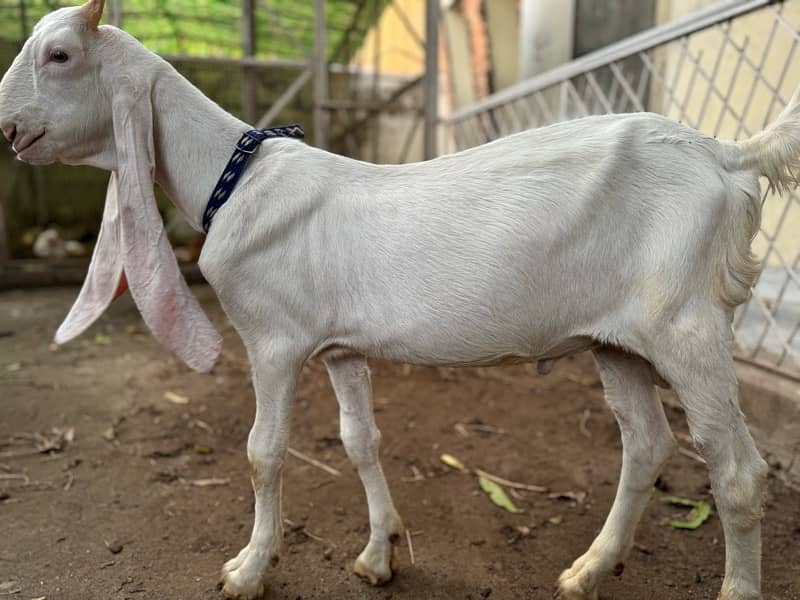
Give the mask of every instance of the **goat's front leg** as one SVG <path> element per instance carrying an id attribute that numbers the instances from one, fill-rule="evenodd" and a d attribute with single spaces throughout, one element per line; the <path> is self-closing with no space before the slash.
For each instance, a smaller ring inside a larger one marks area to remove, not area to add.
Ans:
<path id="1" fill-rule="evenodd" d="M 265 581 L 268 568 L 277 564 L 280 554 L 283 535 L 281 505 L 281 473 L 288 446 L 290 416 L 297 376 L 301 362 L 275 358 L 272 354 L 251 350 L 249 354 L 252 365 L 257 404 L 255 420 L 248 439 L 247 448 L 251 469 L 251 479 L 255 495 L 255 519 L 250 541 L 237 556 L 224 565 L 222 577 L 224 594 L 228 598 L 236 600 L 254 600 L 263 596 L 265 591 Z"/>
<path id="2" fill-rule="evenodd" d="M 347 356 L 325 361 L 340 408 L 340 426 L 341 436 L 346 452 L 357 469 L 367 496 L 371 532 L 368 544 L 356 560 L 353 568 L 356 574 L 367 579 L 374 585 L 379 585 L 392 579 L 393 548 L 404 530 L 402 522 L 394 506 L 379 460 L 380 433 L 375 423 L 371 398 L 371 388 L 368 366 L 365 358 L 360 356 Z"/>

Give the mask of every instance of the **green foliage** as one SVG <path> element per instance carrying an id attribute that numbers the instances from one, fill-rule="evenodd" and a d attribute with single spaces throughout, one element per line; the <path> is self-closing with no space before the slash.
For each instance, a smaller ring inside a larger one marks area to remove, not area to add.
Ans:
<path id="1" fill-rule="evenodd" d="M 241 57 L 241 2 L 218 0 L 119 0 L 122 10 L 122 27 L 157 53 L 231 57 Z M 261 0 L 256 3 L 256 57 L 264 59 L 303 60 L 312 52 L 314 27 L 313 4 L 310 0 Z M 361 43 L 367 31 L 389 0 L 326 0 L 329 57 L 345 63 Z M 0 3 L 0 40 L 19 43 L 29 33 L 37 20 L 53 9 L 78 3 L 65 0 L 5 0 Z M 111 20 L 112 2 L 108 0 L 105 17 L 106 23 Z"/>

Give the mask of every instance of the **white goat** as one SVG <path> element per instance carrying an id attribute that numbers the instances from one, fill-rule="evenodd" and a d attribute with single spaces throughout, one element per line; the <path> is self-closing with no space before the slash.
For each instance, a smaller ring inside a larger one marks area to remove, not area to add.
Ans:
<path id="1" fill-rule="evenodd" d="M 342 441 L 361 477 L 368 499 L 371 536 L 353 568 L 375 585 L 391 579 L 393 544 L 403 530 L 380 465 L 366 356 L 427 365 L 480 365 L 539 360 L 545 369 L 558 357 L 592 348 L 624 444 L 621 480 L 607 523 L 587 552 L 559 577 L 561 599 L 597 599 L 599 579 L 623 563 L 660 469 L 674 448 L 674 440 L 653 384 L 665 381 L 675 389 L 685 409 L 695 444 L 707 462 L 726 541 L 726 568 L 720 597 L 726 600 L 760 599 L 760 523 L 767 466 L 756 450 L 739 409 L 732 353 L 731 319 L 734 308 L 745 300 L 759 268 L 749 249 L 760 220 L 759 174 L 780 190 L 793 183 L 800 151 L 800 110 L 795 99 L 774 125 L 745 143 L 719 142 L 655 114 L 593 117 L 526 132 L 460 153 L 419 164 L 380 166 L 340 157 L 292 140 L 269 140 L 252 160 L 230 201 L 217 213 L 199 264 L 245 344 L 253 367 L 258 412 L 247 444 L 256 501 L 254 526 L 249 544 L 223 567 L 224 593 L 230 598 L 260 598 L 281 546 L 281 479 L 296 379 L 303 362 L 316 355 L 326 363 L 340 407 Z M 42 19 L 0 84 L 0 126 L 22 161 L 86 164 L 113 171 L 100 235 L 84 288 L 56 337 L 61 343 L 83 332 L 111 302 L 125 273 L 135 300 L 153 334 L 195 370 L 211 369 L 221 341 L 182 280 L 154 202 L 152 184 L 157 181 L 198 230 L 206 201 L 239 136 L 249 127 L 211 102 L 167 64 L 121 30 L 99 24 L 104 0 L 90 0 L 85 6 L 58 10 Z"/>

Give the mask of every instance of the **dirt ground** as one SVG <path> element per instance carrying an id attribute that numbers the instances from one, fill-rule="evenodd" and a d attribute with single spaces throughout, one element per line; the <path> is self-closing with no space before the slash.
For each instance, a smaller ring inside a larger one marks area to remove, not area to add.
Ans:
<path id="1" fill-rule="evenodd" d="M 253 515 L 245 442 L 255 407 L 243 348 L 206 287 L 197 292 L 225 335 L 224 355 L 210 376 L 190 373 L 148 336 L 129 298 L 124 298 L 81 339 L 58 349 L 48 347 L 54 330 L 78 292 L 74 289 L 5 292 L 0 302 L 0 599 L 216 600 L 219 568 L 247 542 Z M 337 406 L 321 364 L 312 363 L 302 372 L 290 446 L 342 472 L 338 478 L 291 456 L 284 473 L 284 516 L 288 521 L 284 558 L 269 578 L 269 598 L 277 600 L 348 599 L 385 600 L 550 598 L 559 572 L 586 549 L 601 526 L 614 496 L 620 461 L 621 441 L 588 355 L 560 362 L 551 375 L 541 378 L 529 367 L 450 370 L 373 363 L 376 416 L 383 433 L 383 464 L 399 510 L 412 534 L 414 565 L 405 540 L 399 550 L 399 572 L 391 584 L 374 590 L 351 573 L 351 565 L 369 535 L 363 491 L 338 439 Z M 667 494 L 711 501 L 704 466 L 683 453 L 671 459 L 640 526 L 635 548 L 621 577 L 610 577 L 600 593 L 604 599 L 715 599 L 723 574 L 722 529 L 716 515 L 695 531 L 673 529 L 665 521 L 683 512 L 663 502 Z M 767 599 L 800 599 L 800 497 L 771 476 L 764 529 L 764 594 Z M 492 504 L 473 478 L 448 468 L 438 460 L 443 451 L 506 479 L 545 486 L 553 493 L 573 493 L 573 500 L 525 491 L 512 498 L 525 512 L 513 515 Z M 667 412 L 676 432 L 686 432 L 683 414 L 671 407 Z M 189 400 L 181 405 L 164 397 L 167 391 Z M 222 485 L 200 487 L 192 484 L 209 480 Z"/>

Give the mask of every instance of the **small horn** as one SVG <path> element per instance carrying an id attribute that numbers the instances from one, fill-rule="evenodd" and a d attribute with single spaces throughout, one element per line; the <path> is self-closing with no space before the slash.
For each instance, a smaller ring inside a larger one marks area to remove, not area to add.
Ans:
<path id="1" fill-rule="evenodd" d="M 105 0 L 89 0 L 80 8 L 91 29 L 96 29 L 98 27 L 104 10 Z"/>

